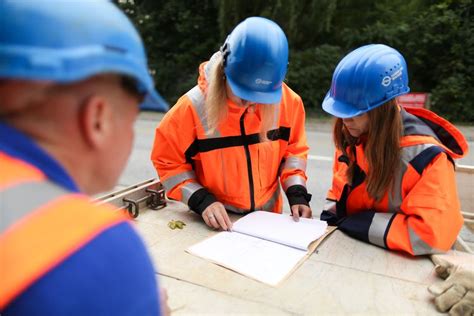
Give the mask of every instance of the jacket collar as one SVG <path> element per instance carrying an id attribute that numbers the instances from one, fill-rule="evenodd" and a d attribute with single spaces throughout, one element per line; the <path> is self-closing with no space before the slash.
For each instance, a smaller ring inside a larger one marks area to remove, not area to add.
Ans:
<path id="1" fill-rule="evenodd" d="M 50 181 L 59 185 L 72 192 L 79 192 L 80 190 L 74 181 L 64 168 L 50 155 L 30 138 L 18 130 L 0 121 L 0 152 L 3 152 L 17 159 L 22 160 L 34 166 L 43 172 Z"/>
<path id="2" fill-rule="evenodd" d="M 468 150 L 468 146 L 465 138 L 462 134 L 453 124 L 428 110 L 420 108 L 401 108 L 401 113 L 403 124 L 403 136 L 429 136 L 435 138 L 448 152 L 453 158 L 460 158 L 466 155 Z"/>

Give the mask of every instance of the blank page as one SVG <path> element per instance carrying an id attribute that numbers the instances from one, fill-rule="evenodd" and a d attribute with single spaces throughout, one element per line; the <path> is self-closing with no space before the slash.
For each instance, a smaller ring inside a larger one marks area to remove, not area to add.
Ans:
<path id="1" fill-rule="evenodd" d="M 233 230 L 245 234 L 272 241 L 296 248 L 301 249 L 306 251 L 311 242 L 321 237 L 326 232 L 327 226 L 327 222 L 313 219 L 300 218 L 299 222 L 295 222 L 291 216 L 287 215 L 263 211 L 256 211 L 244 216 L 233 224 Z"/>

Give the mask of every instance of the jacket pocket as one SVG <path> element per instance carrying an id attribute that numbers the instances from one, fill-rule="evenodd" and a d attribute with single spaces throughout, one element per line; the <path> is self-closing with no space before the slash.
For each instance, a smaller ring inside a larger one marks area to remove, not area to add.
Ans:
<path id="1" fill-rule="evenodd" d="M 279 141 L 267 141 L 269 142 L 259 143 L 257 147 L 258 157 L 258 183 L 261 188 L 266 188 L 273 185 L 278 179 L 278 173 L 280 165 L 281 159 Z"/>

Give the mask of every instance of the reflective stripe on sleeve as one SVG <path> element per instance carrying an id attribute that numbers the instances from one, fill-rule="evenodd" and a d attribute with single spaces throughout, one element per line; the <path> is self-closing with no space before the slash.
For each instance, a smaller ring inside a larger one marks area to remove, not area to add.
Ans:
<path id="1" fill-rule="evenodd" d="M 188 202 L 191 196 L 197 191 L 203 188 L 203 186 L 195 182 L 189 182 L 181 187 L 182 198 L 182 202 L 186 204 L 188 204 Z"/>
<path id="2" fill-rule="evenodd" d="M 410 241 L 414 255 L 419 255 L 430 254 L 443 253 L 443 251 L 437 249 L 430 246 L 418 236 L 414 230 L 409 226 L 408 225 L 408 230 Z"/>
<path id="3" fill-rule="evenodd" d="M 294 169 L 298 169 L 304 171 L 306 171 L 306 167 L 307 163 L 306 160 L 298 157 L 288 157 L 285 161 L 282 170 L 289 169 L 289 170 Z"/>
<path id="4" fill-rule="evenodd" d="M 305 187 L 306 189 L 306 181 L 302 177 L 298 175 L 293 175 L 295 176 L 291 176 L 286 179 L 283 184 L 283 189 L 286 193 L 286 191 L 290 186 L 297 185 L 301 185 Z"/>
<path id="5" fill-rule="evenodd" d="M 368 237 L 370 243 L 377 245 L 384 248 L 387 248 L 384 237 L 387 229 L 392 219 L 397 214 L 389 213 L 375 213 L 372 220 L 371 224 L 369 228 Z"/>
<path id="6" fill-rule="evenodd" d="M 166 190 L 170 190 L 174 188 L 178 184 L 190 179 L 196 179 L 196 176 L 194 171 L 187 171 L 175 175 L 169 178 L 164 181 L 162 181 L 162 183 Z"/>

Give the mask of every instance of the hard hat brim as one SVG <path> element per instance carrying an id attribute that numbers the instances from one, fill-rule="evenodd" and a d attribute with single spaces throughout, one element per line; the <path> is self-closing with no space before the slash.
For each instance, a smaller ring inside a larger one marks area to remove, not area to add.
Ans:
<path id="1" fill-rule="evenodd" d="M 374 104 L 371 106 L 364 109 L 360 109 L 348 103 L 343 102 L 335 100 L 334 98 L 330 96 L 330 92 L 328 92 L 322 104 L 322 107 L 324 111 L 336 117 L 341 118 L 349 118 L 357 116 L 370 111 L 375 108 L 401 95 L 408 93 L 410 90 L 407 86 L 405 89 L 394 95 L 388 99 L 382 101 Z"/>
<path id="2" fill-rule="evenodd" d="M 230 76 L 226 76 L 229 85 L 233 93 L 238 97 L 247 101 L 263 104 L 270 104 L 279 103 L 281 99 L 282 93 L 282 89 L 281 87 L 273 91 L 266 92 L 249 90 L 241 87 L 232 80 Z"/>
<path id="3" fill-rule="evenodd" d="M 153 90 L 149 90 L 145 98 L 141 104 L 140 103 L 140 108 L 143 110 L 150 110 L 166 112 L 168 109 L 169 111 L 169 106 L 167 102 L 161 96 L 156 90 L 152 89 Z"/>
<path id="4" fill-rule="evenodd" d="M 329 92 L 328 92 L 322 104 L 322 107 L 324 111 L 336 117 L 341 118 L 350 118 L 364 113 L 370 109 L 363 110 L 359 109 L 352 105 L 344 102 L 338 101 L 331 97 Z"/>

